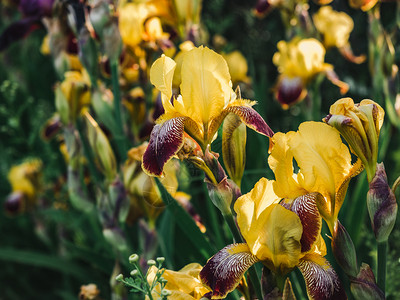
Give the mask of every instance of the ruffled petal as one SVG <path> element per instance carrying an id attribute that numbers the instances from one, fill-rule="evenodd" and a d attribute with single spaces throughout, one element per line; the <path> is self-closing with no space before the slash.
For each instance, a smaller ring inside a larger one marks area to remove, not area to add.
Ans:
<path id="1" fill-rule="evenodd" d="M 234 290 L 239 283 L 248 268 L 258 261 L 257 257 L 252 254 L 245 243 L 235 244 L 226 246 L 212 257 L 208 261 L 200 273 L 200 278 L 202 282 L 212 290 L 212 299 L 224 299 L 228 293 Z"/>
<path id="2" fill-rule="evenodd" d="M 344 289 L 340 281 L 338 276 L 327 260 L 323 257 L 317 254 L 312 254 L 304 257 L 299 263 L 298 267 L 304 277 L 306 285 L 308 297 L 313 300 L 338 300 L 347 299 Z"/>
<path id="3" fill-rule="evenodd" d="M 151 134 L 148 146 L 143 156 L 142 167 L 145 173 L 151 176 L 162 176 L 164 166 L 181 148 L 184 142 L 184 128 L 187 117 L 177 117 L 165 121 L 165 122 L 155 125 Z"/>
<path id="4" fill-rule="evenodd" d="M 342 184 L 350 172 L 352 167 L 351 162 L 351 155 L 346 145 L 342 142 L 339 132 L 330 126 L 324 123 L 314 122 L 307 122 L 300 124 L 298 132 L 290 135 L 288 144 L 293 154 L 293 156 L 300 168 L 302 176 L 298 176 L 299 183 L 303 188 L 309 192 L 319 192 L 325 197 L 330 207 L 330 211 L 326 213 L 333 217 L 334 211 L 334 204 L 336 191 Z"/>
<path id="5" fill-rule="evenodd" d="M 270 155 L 268 158 L 268 162 L 270 167 L 273 171 L 275 176 L 276 181 L 273 183 L 275 192 L 279 197 L 284 198 L 295 198 L 299 195 L 307 194 L 307 192 L 304 188 L 300 186 L 297 180 L 297 174 L 294 174 L 293 161 L 293 154 L 288 144 L 288 140 L 289 134 L 286 134 L 278 132 L 272 138 L 272 144 L 273 144 Z"/>
<path id="6" fill-rule="evenodd" d="M 274 133 L 258 112 L 254 110 L 251 106 L 256 103 L 248 100 L 239 99 L 234 101 L 227 106 L 217 117 L 213 119 L 209 128 L 209 132 L 208 134 L 210 137 L 214 135 L 227 115 L 230 113 L 237 115 L 241 120 L 247 126 L 257 132 L 269 137 L 272 137 Z"/>

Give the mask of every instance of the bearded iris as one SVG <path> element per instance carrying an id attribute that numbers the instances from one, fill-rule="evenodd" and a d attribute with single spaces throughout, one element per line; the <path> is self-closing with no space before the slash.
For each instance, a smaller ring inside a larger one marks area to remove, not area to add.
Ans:
<path id="1" fill-rule="evenodd" d="M 279 277 L 285 276 L 296 267 L 301 271 L 305 279 L 309 296 L 313 299 L 345 299 L 345 294 L 337 275 L 329 263 L 324 257 L 326 253 L 326 246 L 320 234 L 322 222 L 315 201 L 320 196 L 316 193 L 303 195 L 293 199 L 287 199 L 281 200 L 273 191 L 273 181 L 262 178 L 255 186 L 251 192 L 240 197 L 236 202 L 234 207 L 237 214 L 237 222 L 246 243 L 232 244 L 222 249 L 210 259 L 200 273 L 200 277 L 203 283 L 212 289 L 212 299 L 219 299 L 223 298 L 236 287 L 247 269 L 256 262 L 261 262 Z"/>
<path id="2" fill-rule="evenodd" d="M 284 276 L 294 268 L 299 268 L 305 279 L 309 296 L 313 299 L 341 299 L 346 297 L 336 274 L 325 258 L 326 246 L 320 234 L 323 216 L 332 233 L 336 224 L 339 211 L 344 199 L 349 180 L 361 170 L 361 161 L 351 164 L 351 155 L 346 145 L 342 143 L 339 133 L 331 127 L 321 122 L 306 122 L 301 124 L 297 132 L 277 133 L 271 139 L 272 146 L 268 162 L 275 176 L 275 180 L 260 179 L 251 192 L 239 198 L 236 202 L 234 208 L 237 214 L 237 224 L 246 243 L 229 245 L 212 257 L 208 262 L 200 274 L 202 281 L 213 290 L 213 299 L 221 298 L 234 289 L 247 269 L 259 260 L 275 274 L 280 277 Z M 293 161 L 297 162 L 295 167 Z"/>
<path id="3" fill-rule="evenodd" d="M 260 133 L 270 137 L 273 133 L 262 117 L 251 107 L 256 103 L 248 100 L 237 99 L 232 87 L 228 66 L 222 56 L 207 48 L 201 46 L 185 53 L 182 59 L 181 66 L 177 66 L 176 62 L 165 55 L 155 61 L 150 71 L 150 79 L 153 84 L 161 93 L 162 102 L 165 112 L 158 120 L 151 134 L 149 144 L 143 157 L 143 170 L 150 175 L 159 176 L 163 175 L 163 168 L 166 162 L 172 158 L 184 145 L 185 133 L 198 143 L 203 152 L 214 139 L 217 131 L 225 117 L 231 113 L 237 115 L 247 126 Z M 176 75 L 180 75 L 180 95 L 173 94 L 172 83 Z M 175 68 L 180 69 L 180 74 L 175 74 Z"/>

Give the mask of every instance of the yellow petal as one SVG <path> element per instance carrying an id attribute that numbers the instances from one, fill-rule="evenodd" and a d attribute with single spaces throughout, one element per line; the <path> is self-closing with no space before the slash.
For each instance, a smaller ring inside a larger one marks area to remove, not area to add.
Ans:
<path id="1" fill-rule="evenodd" d="M 303 229 L 299 217 L 293 212 L 276 203 L 279 200 L 272 190 L 272 181 L 262 178 L 255 186 L 251 192 L 240 197 L 236 202 L 234 207 L 237 214 L 237 222 L 242 234 L 248 245 L 252 254 L 265 263 L 268 267 L 277 272 L 284 273 L 298 264 L 301 253 L 301 246 L 300 241 Z"/>
<path id="2" fill-rule="evenodd" d="M 172 81 L 176 64 L 172 59 L 164 55 L 154 62 L 150 70 L 150 80 L 153 85 L 161 92 L 162 96 L 162 103 L 166 113 L 171 113 L 175 111 L 174 107 L 171 103 L 172 91 Z"/>
<path id="3" fill-rule="evenodd" d="M 208 47 L 201 47 L 193 49 L 185 54 L 183 58 L 181 73 L 181 91 L 183 102 L 189 117 L 199 123 L 208 124 L 210 120 L 217 116 L 220 112 L 228 103 L 231 97 L 232 91 L 230 84 L 230 77 L 227 64 L 222 56 L 207 48 Z"/>
<path id="4" fill-rule="evenodd" d="M 288 143 L 295 159 L 300 168 L 302 176 L 298 177 L 300 185 L 309 192 L 318 192 L 325 196 L 327 200 L 334 201 L 336 191 L 341 185 L 351 170 L 351 155 L 346 145 L 342 143 L 339 132 L 325 123 L 313 122 L 305 122 L 300 125 L 298 132 L 290 136 Z"/>
<path id="5" fill-rule="evenodd" d="M 297 174 L 294 174 L 293 163 L 293 154 L 290 149 L 288 144 L 288 140 L 289 134 L 278 133 L 273 136 L 272 141 L 273 146 L 269 157 L 268 162 L 275 175 L 276 180 L 273 184 L 275 193 L 282 198 L 295 198 L 299 196 L 308 193 L 304 188 L 300 186 L 297 180 Z"/>

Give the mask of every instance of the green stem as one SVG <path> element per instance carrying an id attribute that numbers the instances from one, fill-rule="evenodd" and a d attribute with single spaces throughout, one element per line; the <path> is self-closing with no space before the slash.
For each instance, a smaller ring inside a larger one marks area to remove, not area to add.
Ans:
<path id="1" fill-rule="evenodd" d="M 382 242 L 378 242 L 377 249 L 378 262 L 377 271 L 377 283 L 380 288 L 383 292 L 385 294 L 386 274 L 386 268 L 387 252 L 387 248 L 388 242 L 387 240 Z"/>
<path id="2" fill-rule="evenodd" d="M 258 298 L 259 299 L 263 299 L 259 277 L 254 266 L 251 266 L 248 271 L 250 278 L 250 280 L 252 284 Z M 232 234 L 235 242 L 244 242 L 244 241 L 237 227 L 232 214 L 227 214 L 229 215 L 224 215 L 224 218 L 229 227 Z"/>
<path id="3" fill-rule="evenodd" d="M 119 82 L 118 65 L 118 61 L 111 61 L 111 77 L 113 90 L 114 100 L 114 111 L 117 131 L 114 137 L 116 141 L 117 146 L 120 160 L 122 161 L 126 160 L 128 147 L 126 141 L 124 133 L 124 128 L 122 120 L 120 89 Z"/>

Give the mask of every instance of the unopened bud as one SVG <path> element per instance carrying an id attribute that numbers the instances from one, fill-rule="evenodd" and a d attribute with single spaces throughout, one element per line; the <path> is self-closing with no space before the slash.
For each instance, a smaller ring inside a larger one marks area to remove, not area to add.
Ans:
<path id="1" fill-rule="evenodd" d="M 167 290 L 163 289 L 165 290 L 162 290 L 161 295 L 165 297 L 166 296 L 170 296 L 171 295 L 171 291 Z"/>
<path id="2" fill-rule="evenodd" d="M 246 158 L 246 127 L 244 123 L 242 123 L 239 117 L 233 114 L 229 114 L 225 119 L 223 124 L 222 145 L 222 151 L 224 163 L 226 168 L 227 172 L 232 180 L 240 187 L 243 174 L 245 166 Z"/>
<path id="3" fill-rule="evenodd" d="M 206 181 L 210 198 L 215 206 L 221 211 L 222 215 L 228 215 L 232 213 L 230 207 L 232 202 L 233 196 L 232 188 L 231 187 L 226 177 L 221 181 L 221 182 L 216 185 L 208 181 Z"/>
<path id="4" fill-rule="evenodd" d="M 138 270 L 134 269 L 136 270 L 132 270 L 130 273 L 131 277 L 134 277 L 138 275 Z"/>
<path id="5" fill-rule="evenodd" d="M 162 264 L 163 262 L 164 264 L 165 258 L 163 257 L 157 257 L 157 259 L 156 259 L 158 263 Z"/>
<path id="6" fill-rule="evenodd" d="M 118 274 L 120 275 L 117 275 L 115 279 L 117 280 L 115 281 L 122 281 L 124 279 L 123 274 Z"/>
<path id="7" fill-rule="evenodd" d="M 151 259 L 147 261 L 147 265 L 149 266 L 152 266 L 156 265 L 156 261 L 152 259 Z"/>
<path id="8" fill-rule="evenodd" d="M 275 96 L 278 101 L 281 105 L 283 109 L 287 109 L 291 106 L 304 99 L 307 93 L 304 88 L 303 83 L 300 77 L 289 78 L 287 77 L 282 77 L 277 84 Z"/>
<path id="9" fill-rule="evenodd" d="M 132 254 L 129 258 L 129 263 L 134 264 L 137 262 L 138 262 L 139 258 L 140 257 L 136 254 Z"/>
<path id="10" fill-rule="evenodd" d="M 355 299 L 385 299 L 384 293 L 380 290 L 376 283 L 374 274 L 368 264 L 363 263 L 360 269 L 360 271 L 356 278 L 351 279 L 351 286 L 350 284 L 351 291 Z"/>
<path id="11" fill-rule="evenodd" d="M 357 259 L 354 245 L 350 236 L 343 225 L 338 220 L 335 225 L 331 244 L 333 253 L 337 262 L 349 277 L 356 277 L 358 273 Z"/>
<path id="12" fill-rule="evenodd" d="M 90 11 L 89 18 L 92 25 L 97 35 L 102 36 L 102 34 L 103 30 L 107 23 L 109 23 L 111 18 L 110 14 L 110 10 L 108 1 L 100 0 L 96 0 Z"/>
<path id="13" fill-rule="evenodd" d="M 98 73 L 99 63 L 97 50 L 95 42 L 86 26 L 85 26 L 80 30 L 78 38 L 79 50 L 79 58 L 85 68 L 89 74 L 91 79 L 94 81 L 98 78 Z"/>
<path id="14" fill-rule="evenodd" d="M 377 242 L 382 242 L 387 240 L 394 226 L 397 214 L 397 203 L 393 192 L 388 185 L 387 178 L 383 163 L 377 164 L 377 170 L 373 179 L 370 183 L 369 188 L 370 188 L 367 195 L 367 205 L 372 225 Z"/>

